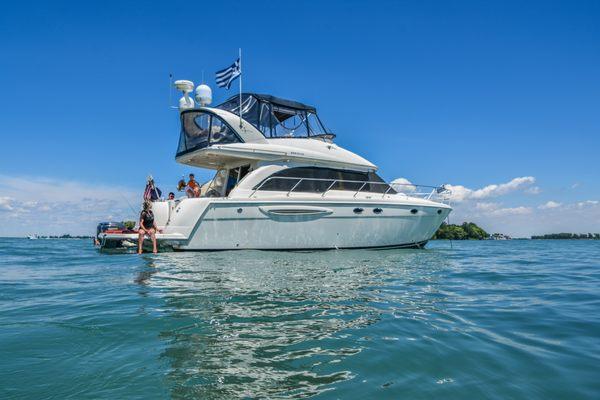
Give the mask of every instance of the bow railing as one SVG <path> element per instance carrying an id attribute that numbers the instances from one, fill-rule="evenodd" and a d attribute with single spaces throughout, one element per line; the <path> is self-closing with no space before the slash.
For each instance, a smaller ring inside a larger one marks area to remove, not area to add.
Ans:
<path id="1" fill-rule="evenodd" d="M 384 199 L 386 195 L 395 194 L 402 194 L 406 196 L 422 198 L 443 203 L 449 203 L 451 195 L 451 191 L 444 185 L 440 186 L 433 186 L 408 183 L 390 183 L 378 181 L 362 181 L 338 179 L 306 178 L 294 177 L 269 177 L 260 183 L 253 191 L 249 197 L 255 196 L 256 192 L 263 190 L 285 192 L 288 197 L 293 193 L 298 193 L 297 189 L 304 183 L 317 183 L 309 193 L 316 193 L 324 197 L 333 190 L 338 190 L 354 192 L 352 197 L 356 198 L 361 193 L 372 193 L 380 196 Z M 289 182 L 290 189 L 282 189 L 262 188 L 268 183 L 278 180 L 284 180 Z M 348 187 L 354 185 L 358 189 L 349 189 Z M 381 187 L 381 190 L 372 191 L 377 187 Z"/>

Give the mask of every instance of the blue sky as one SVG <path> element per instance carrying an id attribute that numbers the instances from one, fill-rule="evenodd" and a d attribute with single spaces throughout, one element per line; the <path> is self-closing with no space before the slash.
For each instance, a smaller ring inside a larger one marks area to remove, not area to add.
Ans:
<path id="1" fill-rule="evenodd" d="M 381 175 L 388 179 L 403 177 L 417 183 L 435 184 L 448 183 L 475 191 L 487 186 L 513 182 L 498 192 L 467 197 L 457 202 L 456 218 L 480 221 L 487 229 L 521 235 L 558 230 L 600 232 L 600 169 L 597 165 L 600 136 L 600 7 L 599 1 L 461 2 L 173 2 L 5 2 L 0 17 L 0 137 L 0 236 L 30 232 L 86 232 L 97 218 L 118 217 L 131 212 L 122 197 L 133 198 L 143 189 L 145 175 L 151 172 L 167 191 L 191 168 L 173 162 L 179 130 L 177 112 L 169 109 L 168 75 L 201 82 L 202 70 L 217 103 L 235 93 L 214 87 L 214 72 L 232 63 L 240 46 L 244 53 L 244 86 L 250 91 L 269 93 L 316 105 L 325 124 L 338 135 L 337 143 L 362 155 L 379 166 Z M 99 201 L 90 212 L 82 202 Z M 49 221 L 38 228 L 40 214 Z M 531 178 L 514 183 L 515 178 Z"/>

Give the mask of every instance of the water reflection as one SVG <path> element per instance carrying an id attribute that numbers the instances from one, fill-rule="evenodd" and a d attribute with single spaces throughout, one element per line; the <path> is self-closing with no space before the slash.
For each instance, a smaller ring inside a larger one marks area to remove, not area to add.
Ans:
<path id="1" fill-rule="evenodd" d="M 138 275 L 136 282 L 164 296 L 165 315 L 161 337 L 168 346 L 163 355 L 170 364 L 167 381 L 174 398 L 266 398 L 306 397 L 323 392 L 338 383 L 355 377 L 347 361 L 362 352 L 370 343 L 363 328 L 379 323 L 383 315 L 409 314 L 411 318 L 434 305 L 421 302 L 435 302 L 436 296 L 427 296 L 428 301 L 414 293 L 435 292 L 437 275 L 432 266 L 440 264 L 422 259 L 440 257 L 435 251 L 340 251 L 305 253 L 264 252 L 180 253 L 165 254 L 149 259 L 147 268 Z"/>

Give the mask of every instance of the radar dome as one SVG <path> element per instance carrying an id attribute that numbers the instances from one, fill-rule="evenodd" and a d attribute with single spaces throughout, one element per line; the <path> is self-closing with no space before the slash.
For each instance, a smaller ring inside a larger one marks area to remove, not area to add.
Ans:
<path id="1" fill-rule="evenodd" d="M 186 109 L 190 109 L 195 107 L 194 100 L 190 98 L 190 94 L 194 89 L 194 82 L 187 80 L 178 80 L 174 82 L 174 86 L 184 94 L 184 96 L 180 98 L 179 103 L 179 109 L 182 111 Z"/>
<path id="2" fill-rule="evenodd" d="M 210 87 L 204 84 L 200 84 L 196 89 L 195 92 L 195 96 L 196 100 L 200 105 L 201 106 L 205 106 L 211 104 L 212 100 L 212 91 Z"/>
<path id="3" fill-rule="evenodd" d="M 173 83 L 176 88 L 184 93 L 188 93 L 193 91 L 194 85 L 195 84 L 191 81 L 187 80 L 177 80 Z"/>

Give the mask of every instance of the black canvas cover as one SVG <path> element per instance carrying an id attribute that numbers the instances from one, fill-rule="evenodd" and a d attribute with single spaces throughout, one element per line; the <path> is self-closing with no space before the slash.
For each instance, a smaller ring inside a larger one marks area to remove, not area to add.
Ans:
<path id="1" fill-rule="evenodd" d="M 242 97 L 245 99 L 249 96 L 254 97 L 259 101 L 268 103 L 288 108 L 292 108 L 298 110 L 302 110 L 314 113 L 316 113 L 316 109 L 315 107 L 298 102 L 297 101 L 289 100 L 266 94 L 250 93 L 242 93 Z M 239 99 L 239 94 L 228 99 L 224 104 L 233 100 Z M 219 106 L 216 107 L 219 108 Z"/>

